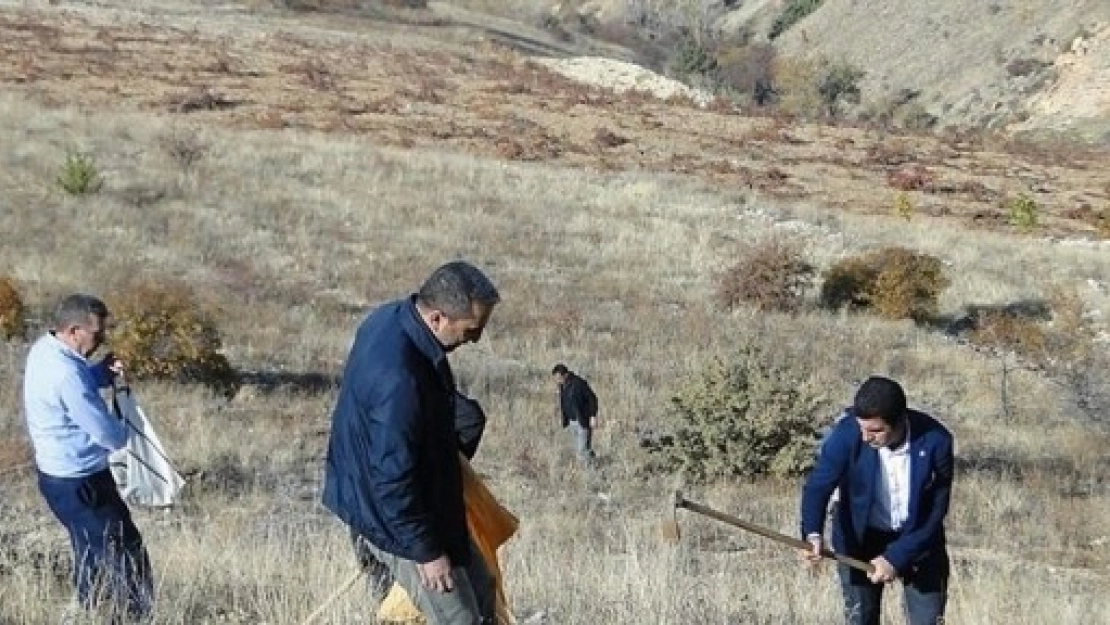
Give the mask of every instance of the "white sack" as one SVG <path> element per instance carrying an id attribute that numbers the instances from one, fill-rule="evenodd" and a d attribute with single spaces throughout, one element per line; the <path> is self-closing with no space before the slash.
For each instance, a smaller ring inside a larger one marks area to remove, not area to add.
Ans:
<path id="1" fill-rule="evenodd" d="M 176 502 L 184 485 L 184 480 L 173 468 L 158 437 L 149 421 L 129 390 L 123 389 L 115 393 L 113 407 L 119 417 L 126 422 L 128 430 L 128 441 L 124 448 L 113 453 L 110 458 L 110 467 L 122 498 L 129 503 L 136 505 L 159 507 L 171 506 Z"/>

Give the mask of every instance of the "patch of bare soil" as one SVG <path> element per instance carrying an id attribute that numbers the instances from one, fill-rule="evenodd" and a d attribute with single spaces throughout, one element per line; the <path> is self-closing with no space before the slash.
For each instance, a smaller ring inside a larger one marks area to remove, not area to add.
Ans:
<path id="1" fill-rule="evenodd" d="M 739 190 L 751 189 L 776 198 L 802 200 L 833 209 L 892 215 L 896 194 L 907 193 L 917 218 L 942 218 L 984 228 L 1008 228 L 1006 200 L 1027 192 L 1044 211 L 1044 232 L 1065 236 L 1094 231 L 1088 217 L 1110 205 L 1110 158 L 1104 153 L 1078 152 L 1070 148 L 1024 148 L 967 137 L 940 138 L 889 134 L 858 128 L 796 123 L 783 119 L 746 116 L 716 101 L 703 108 L 688 98 L 661 99 L 639 90 L 620 93 L 567 78 L 503 45 L 473 38 L 448 23 L 404 24 L 366 17 L 324 16 L 226 20 L 218 15 L 197 14 L 177 22 L 86 7 L 79 11 L 56 7 L 26 8 L 0 8 L 0 86 L 27 94 L 49 106 L 78 106 L 88 110 L 131 108 L 239 127 L 296 128 L 364 136 L 378 144 L 454 150 L 510 160 L 533 161 L 603 170 L 631 170 L 686 175 Z"/>
<path id="2" fill-rule="evenodd" d="M 1058 76 L 1054 84 L 1033 99 L 1032 108 L 1037 116 L 1057 121 L 1060 125 L 1073 118 L 1097 118 L 1110 110 L 1110 25 L 1105 25 L 1087 37 L 1079 36 L 1071 43 L 1068 51 L 1057 58 L 1053 64 Z M 1032 122 L 1017 126 L 1034 130 Z"/>

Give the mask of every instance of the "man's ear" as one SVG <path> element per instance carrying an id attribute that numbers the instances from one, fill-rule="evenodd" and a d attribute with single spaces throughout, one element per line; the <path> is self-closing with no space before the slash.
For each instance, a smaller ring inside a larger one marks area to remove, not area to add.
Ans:
<path id="1" fill-rule="evenodd" d="M 432 310 L 428 317 L 429 323 L 434 331 L 438 332 L 446 319 L 446 317 L 440 310 Z"/>

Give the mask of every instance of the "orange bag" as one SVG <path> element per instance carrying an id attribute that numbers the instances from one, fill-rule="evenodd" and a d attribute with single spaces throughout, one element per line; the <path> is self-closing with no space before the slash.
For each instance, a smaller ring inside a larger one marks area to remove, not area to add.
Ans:
<path id="1" fill-rule="evenodd" d="M 465 457 L 460 455 L 460 462 L 462 469 L 463 492 L 470 535 L 482 557 L 495 583 L 497 599 L 497 625 L 514 625 L 516 621 L 507 604 L 496 550 L 514 534 L 519 525 L 518 519 L 500 504 L 474 471 Z M 425 620 L 404 589 L 395 582 L 377 611 L 379 620 L 390 622 L 421 623 Z"/>

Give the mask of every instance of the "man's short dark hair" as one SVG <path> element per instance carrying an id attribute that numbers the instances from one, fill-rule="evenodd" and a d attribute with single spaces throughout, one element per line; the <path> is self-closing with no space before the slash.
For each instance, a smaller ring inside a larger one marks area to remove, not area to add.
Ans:
<path id="1" fill-rule="evenodd" d="M 52 321 L 54 329 L 60 331 L 73 326 L 83 326 L 88 323 L 91 316 L 95 316 L 103 319 L 109 316 L 108 308 L 103 301 L 91 295 L 76 293 L 67 296 L 60 300 L 54 310 Z"/>
<path id="2" fill-rule="evenodd" d="M 464 261 L 453 261 L 439 267 L 428 277 L 417 293 L 417 300 L 424 306 L 438 310 L 452 318 L 466 318 L 472 315 L 475 303 L 491 307 L 500 301 L 500 296 L 496 288 L 487 276 L 475 266 Z"/>
<path id="3" fill-rule="evenodd" d="M 566 375 L 570 372 L 566 365 L 559 363 L 554 366 L 552 370 L 552 375 Z"/>
<path id="4" fill-rule="evenodd" d="M 869 419 L 878 418 L 892 426 L 900 425 L 905 419 L 907 407 L 906 396 L 901 386 L 893 380 L 879 376 L 871 376 L 858 388 L 853 402 L 852 411 L 857 418 Z"/>

